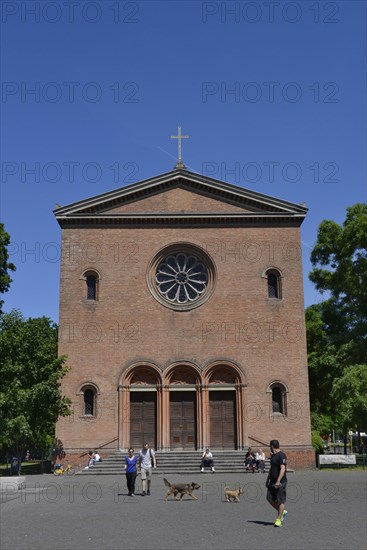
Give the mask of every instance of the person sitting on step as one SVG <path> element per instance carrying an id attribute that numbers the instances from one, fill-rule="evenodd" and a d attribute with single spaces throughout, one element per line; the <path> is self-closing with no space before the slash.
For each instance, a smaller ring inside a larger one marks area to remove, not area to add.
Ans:
<path id="1" fill-rule="evenodd" d="M 201 472 L 204 472 L 204 468 L 206 467 L 210 467 L 212 472 L 215 472 L 213 455 L 210 451 L 208 447 L 204 452 L 202 456 L 201 465 Z"/>
<path id="2" fill-rule="evenodd" d="M 89 469 L 90 467 L 94 465 L 94 453 L 90 450 L 88 453 L 88 465 L 83 469 Z"/>
<path id="3" fill-rule="evenodd" d="M 261 447 L 255 455 L 255 461 L 257 470 L 261 473 L 265 473 L 265 454 L 262 450 Z"/>
<path id="4" fill-rule="evenodd" d="M 251 447 L 249 447 L 247 452 L 245 456 L 245 461 L 244 463 L 246 472 L 247 471 L 252 471 L 252 473 L 255 473 L 255 465 L 256 465 L 254 452 L 253 451 Z"/>
<path id="5" fill-rule="evenodd" d="M 95 465 L 97 463 L 102 462 L 102 461 L 101 457 L 97 451 L 94 451 L 93 456 L 93 465 Z"/>

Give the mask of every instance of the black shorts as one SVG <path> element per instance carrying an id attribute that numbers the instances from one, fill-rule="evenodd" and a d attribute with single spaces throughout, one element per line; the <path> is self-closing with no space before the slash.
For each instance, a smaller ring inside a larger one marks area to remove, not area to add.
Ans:
<path id="1" fill-rule="evenodd" d="M 284 504 L 286 501 L 286 482 L 282 482 L 279 488 L 274 487 L 274 485 L 270 485 L 268 489 L 267 496 L 267 500 L 275 502 L 279 504 Z"/>

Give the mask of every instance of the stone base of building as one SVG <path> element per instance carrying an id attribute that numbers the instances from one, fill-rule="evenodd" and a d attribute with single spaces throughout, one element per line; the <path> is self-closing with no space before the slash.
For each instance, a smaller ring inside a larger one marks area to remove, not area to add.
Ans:
<path id="1" fill-rule="evenodd" d="M 312 469 L 316 467 L 316 460 L 315 449 L 311 446 L 281 446 L 281 450 L 286 454 L 287 458 L 287 464 L 290 469 L 297 470 L 307 470 Z"/>

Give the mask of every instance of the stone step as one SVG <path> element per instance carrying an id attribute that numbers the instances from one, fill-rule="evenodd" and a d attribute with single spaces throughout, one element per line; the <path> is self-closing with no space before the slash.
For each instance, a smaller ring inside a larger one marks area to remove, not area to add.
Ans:
<path id="1" fill-rule="evenodd" d="M 196 462 L 198 461 L 190 462 L 184 461 L 186 462 L 175 461 L 164 463 L 160 461 L 156 464 L 158 469 L 173 469 L 178 467 L 185 468 L 196 469 L 200 467 L 200 463 Z M 222 463 L 218 461 L 214 461 L 214 467 L 224 469 L 236 467 L 244 468 L 243 463 L 233 463 L 235 462 Z M 112 468 L 119 468 L 124 467 L 124 461 L 120 461 L 115 463 L 106 463 L 103 465 L 93 466 L 90 468 L 101 468 L 105 469 Z"/>
<path id="2" fill-rule="evenodd" d="M 153 474 L 196 474 L 200 473 L 200 467 L 202 451 L 170 451 L 166 452 L 156 451 L 157 468 L 153 470 Z M 213 451 L 215 469 L 216 473 L 251 473 L 245 471 L 243 463 L 244 463 L 245 450 L 238 451 L 234 450 L 226 451 Z M 76 473 L 86 475 L 101 475 L 105 474 L 114 475 L 120 475 L 124 473 L 124 458 L 127 454 L 123 452 L 115 452 L 114 454 L 104 459 L 103 462 L 88 469 L 84 469 Z M 265 466 L 266 472 L 269 468 L 269 460 L 265 460 Z M 211 473 L 207 467 L 205 473 Z"/>
<path id="3" fill-rule="evenodd" d="M 157 469 L 153 469 L 152 472 L 153 475 L 183 475 L 188 474 L 192 475 L 227 474 L 241 474 L 251 475 L 251 472 L 247 472 L 242 468 L 232 468 L 227 470 L 221 469 L 216 468 L 214 473 L 209 470 L 209 469 L 204 472 L 200 472 L 200 469 L 191 469 L 189 468 L 185 469 L 181 468 L 179 469 L 175 468 L 173 469 L 167 469 L 161 470 Z M 102 470 L 97 470 L 93 469 L 83 470 L 76 472 L 76 475 L 124 475 L 124 471 L 121 467 L 120 469 Z M 256 473 L 252 475 L 258 475 L 257 471 Z M 264 471 L 267 473 L 267 470 Z"/>
<path id="4" fill-rule="evenodd" d="M 193 453 L 156 453 L 157 460 L 171 461 L 176 459 L 183 460 L 201 460 L 202 453 Z M 244 453 L 233 452 L 231 453 L 214 453 L 214 460 L 222 460 L 235 459 L 239 461 L 244 461 Z M 103 462 L 107 461 L 120 460 L 124 458 L 127 453 L 117 453 L 104 459 Z"/>
<path id="5" fill-rule="evenodd" d="M 210 473 L 209 471 L 208 474 L 201 473 L 196 470 L 178 471 L 177 470 L 170 472 L 161 472 L 155 471 L 151 474 L 155 476 L 159 475 L 163 477 L 178 475 L 183 475 L 193 477 L 191 476 L 205 475 L 209 475 Z M 114 476 L 125 476 L 124 472 L 119 471 L 103 472 L 94 472 L 93 474 L 86 472 L 82 471 L 78 471 L 75 475 L 79 475 L 86 476 L 84 475 L 103 476 L 109 475 Z M 220 471 L 216 471 L 213 475 L 217 474 L 218 475 L 237 475 L 241 476 L 245 473 L 242 471 L 232 470 L 228 472 Z M 266 478 L 267 471 L 264 477 Z"/>
<path id="6" fill-rule="evenodd" d="M 178 465 L 174 465 L 166 466 L 159 466 L 152 470 L 161 471 L 177 471 L 177 469 L 184 470 L 193 470 L 200 471 L 200 467 L 197 465 L 191 466 L 193 465 Z M 88 470 L 95 471 L 109 471 L 113 470 L 124 471 L 124 465 L 122 464 L 114 466 L 108 467 L 104 467 L 90 466 Z M 216 470 L 227 471 L 231 471 L 235 469 L 243 471 L 245 470 L 243 465 L 230 465 L 226 466 L 220 465 L 216 465 L 215 468 Z M 211 468 L 205 468 L 209 471 Z"/>
<path id="7" fill-rule="evenodd" d="M 156 458 L 158 464 L 169 464 L 173 462 L 184 462 L 191 463 L 191 462 L 196 464 L 201 462 L 201 457 L 191 457 L 183 458 L 185 457 L 178 458 L 180 457 L 165 458 L 158 456 Z M 243 458 L 229 457 L 223 458 L 216 456 L 214 458 L 214 462 L 220 462 L 224 464 L 228 462 L 235 462 L 239 464 L 244 462 Z M 125 461 L 124 460 L 124 457 L 120 457 L 118 458 L 105 458 L 101 464 L 113 464 Z"/>
<path id="8" fill-rule="evenodd" d="M 170 471 L 185 470 L 189 469 L 192 470 L 200 470 L 200 465 L 196 464 L 186 464 L 174 463 L 176 464 L 158 465 L 155 470 L 160 471 L 165 471 L 172 470 Z M 101 470 L 105 471 L 110 470 L 117 470 L 121 471 L 124 470 L 124 464 L 122 463 L 114 465 L 106 466 L 90 466 L 89 469 L 94 471 Z M 225 465 L 219 464 L 215 464 L 215 469 L 219 471 L 220 470 L 234 470 L 232 469 L 244 470 L 244 465 L 233 464 Z M 268 469 L 267 465 L 264 467 Z"/>

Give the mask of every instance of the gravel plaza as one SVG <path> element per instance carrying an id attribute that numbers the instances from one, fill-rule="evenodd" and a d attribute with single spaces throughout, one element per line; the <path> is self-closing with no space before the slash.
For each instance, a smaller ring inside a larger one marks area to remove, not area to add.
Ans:
<path id="1" fill-rule="evenodd" d="M 125 476 L 67 476 L 57 477 L 49 475 L 27 477 L 26 490 L 1 494 L 1 550 L 42 549 L 78 550 L 135 548 L 156 549 L 266 549 L 270 548 L 289 549 L 365 549 L 367 544 L 366 520 L 367 516 L 367 471 L 302 471 L 288 474 L 287 505 L 288 514 L 282 528 L 274 528 L 275 512 L 266 501 L 265 474 L 219 475 L 207 473 L 188 476 L 167 476 L 170 481 L 198 482 L 202 487 L 194 493 L 199 500 L 195 501 L 186 496 L 183 501 L 163 500 L 166 492 L 162 475 L 153 475 L 151 496 L 142 497 L 139 476 L 136 485 L 137 496 L 127 497 Z M 223 490 L 226 485 L 234 488 L 240 484 L 244 489 L 240 504 L 224 502 Z"/>

